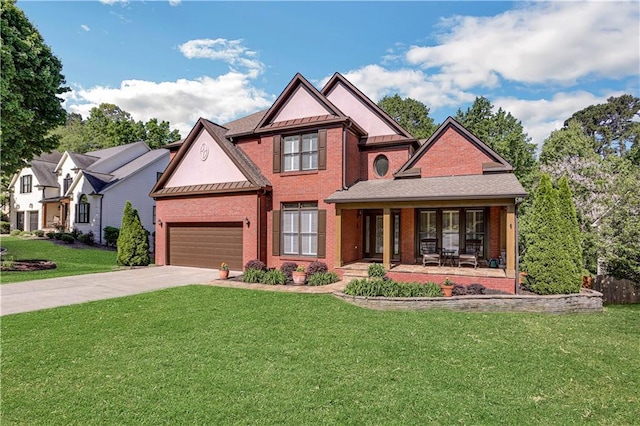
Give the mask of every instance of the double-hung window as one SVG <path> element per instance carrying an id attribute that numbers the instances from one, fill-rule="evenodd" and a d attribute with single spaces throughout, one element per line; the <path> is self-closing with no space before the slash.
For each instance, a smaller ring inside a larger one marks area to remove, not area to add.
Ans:
<path id="1" fill-rule="evenodd" d="M 32 191 L 32 175 L 25 175 L 20 178 L 20 193 L 31 193 Z"/>
<path id="2" fill-rule="evenodd" d="M 69 173 L 67 174 L 63 181 L 63 195 L 66 194 L 71 185 L 73 180 Z"/>
<path id="3" fill-rule="evenodd" d="M 308 134 L 294 135 L 284 137 L 283 150 L 283 155 L 284 171 L 318 170 L 318 133 L 306 133 Z"/>
<path id="4" fill-rule="evenodd" d="M 89 223 L 89 216 L 90 206 L 87 195 L 84 194 L 79 197 L 79 202 L 76 207 L 76 223 Z"/>
<path id="5" fill-rule="evenodd" d="M 314 256 L 318 255 L 318 208 L 317 203 L 306 203 L 287 203 L 282 205 L 282 221 L 283 253 L 287 255 Z"/>

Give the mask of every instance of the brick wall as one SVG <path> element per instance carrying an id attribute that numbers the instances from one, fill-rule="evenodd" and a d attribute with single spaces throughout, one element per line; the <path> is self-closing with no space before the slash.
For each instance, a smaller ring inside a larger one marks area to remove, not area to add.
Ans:
<path id="1" fill-rule="evenodd" d="M 392 279 L 402 282 L 424 282 L 431 281 L 438 284 L 443 282 L 447 278 L 456 283 L 456 284 L 467 285 L 478 283 L 483 285 L 487 288 L 496 290 L 500 290 L 511 294 L 515 294 L 515 280 L 511 278 L 481 277 L 461 276 L 454 276 L 442 274 L 409 273 L 401 272 L 396 272 L 390 271 L 386 274 Z"/>
<path id="2" fill-rule="evenodd" d="M 360 179 L 361 172 L 360 153 L 358 144 L 359 140 L 357 136 L 350 131 L 347 132 L 346 153 L 346 187 L 350 186 Z"/>
<path id="3" fill-rule="evenodd" d="M 501 229 L 500 213 L 503 207 L 495 206 L 490 207 L 489 220 L 489 242 L 490 252 L 489 254 L 490 258 L 499 258 L 500 254 Z"/>
<path id="4" fill-rule="evenodd" d="M 384 154 L 389 159 L 389 168 L 387 174 L 384 178 L 389 179 L 393 178 L 392 174 L 402 167 L 408 159 L 409 147 L 405 145 L 404 147 L 384 148 L 374 149 L 361 152 L 360 159 L 360 179 L 362 180 L 381 179 L 376 174 L 373 166 L 375 158 L 380 154 Z"/>
<path id="5" fill-rule="evenodd" d="M 413 167 L 421 167 L 421 177 L 430 177 L 460 175 L 482 174 L 482 163 L 492 161 L 488 156 L 484 154 L 459 133 L 454 129 L 450 127 L 444 133 L 423 155 L 416 163 Z"/>
<path id="6" fill-rule="evenodd" d="M 414 263 L 416 258 L 415 247 L 415 209 L 401 209 L 400 214 L 401 231 L 400 229 L 401 240 L 400 245 L 401 249 L 401 263 Z"/>

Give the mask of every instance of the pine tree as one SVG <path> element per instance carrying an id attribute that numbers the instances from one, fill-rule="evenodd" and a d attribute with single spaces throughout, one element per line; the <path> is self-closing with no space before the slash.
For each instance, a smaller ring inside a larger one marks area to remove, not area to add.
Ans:
<path id="1" fill-rule="evenodd" d="M 529 219 L 529 225 L 532 233 L 528 248 L 523 258 L 523 263 L 527 276 L 527 286 L 533 291 L 539 294 L 554 294 L 575 293 L 580 291 L 580 282 L 575 274 L 576 266 L 565 241 L 562 237 L 562 221 L 560 217 L 559 198 L 558 191 L 553 188 L 549 175 L 542 174 Z"/>
<path id="2" fill-rule="evenodd" d="M 559 181 L 558 187 L 559 205 L 559 209 L 561 224 L 561 236 L 564 241 L 570 256 L 574 261 L 576 269 L 575 274 L 580 278 L 583 270 L 582 245 L 582 238 L 577 216 L 575 205 L 573 199 L 573 195 L 569 186 L 568 179 L 565 174 Z"/>
<path id="3" fill-rule="evenodd" d="M 133 208 L 131 202 L 127 201 L 125 205 L 120 232 L 117 243 L 117 264 L 125 266 L 146 266 L 150 264 L 149 245 L 146 231 L 143 227 L 138 214 L 137 210 Z"/>

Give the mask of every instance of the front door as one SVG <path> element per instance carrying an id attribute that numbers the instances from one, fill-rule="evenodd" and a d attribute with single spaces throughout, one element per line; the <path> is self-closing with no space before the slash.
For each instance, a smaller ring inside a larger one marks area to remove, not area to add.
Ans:
<path id="1" fill-rule="evenodd" d="M 382 260 L 384 244 L 383 235 L 383 210 L 364 210 L 363 214 L 364 222 L 364 248 L 363 259 Z M 399 259 L 400 231 L 400 218 L 399 211 L 392 211 L 391 216 L 391 226 L 393 234 L 392 247 L 392 254 L 391 258 L 395 260 Z"/>

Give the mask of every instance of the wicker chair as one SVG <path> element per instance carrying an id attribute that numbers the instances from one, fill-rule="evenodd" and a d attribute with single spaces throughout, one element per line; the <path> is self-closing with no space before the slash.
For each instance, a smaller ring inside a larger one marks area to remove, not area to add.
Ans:
<path id="1" fill-rule="evenodd" d="M 463 264 L 471 265 L 477 268 L 478 264 L 478 259 L 480 251 L 482 244 L 481 240 L 477 239 L 471 239 L 465 241 L 465 248 L 464 253 L 459 253 L 458 264 L 459 268 Z"/>
<path id="2" fill-rule="evenodd" d="M 425 266 L 429 263 L 436 263 L 441 267 L 441 258 L 440 249 L 438 246 L 438 240 L 435 238 L 423 238 L 420 243 L 420 250 L 423 257 L 422 262 L 423 266 Z"/>

